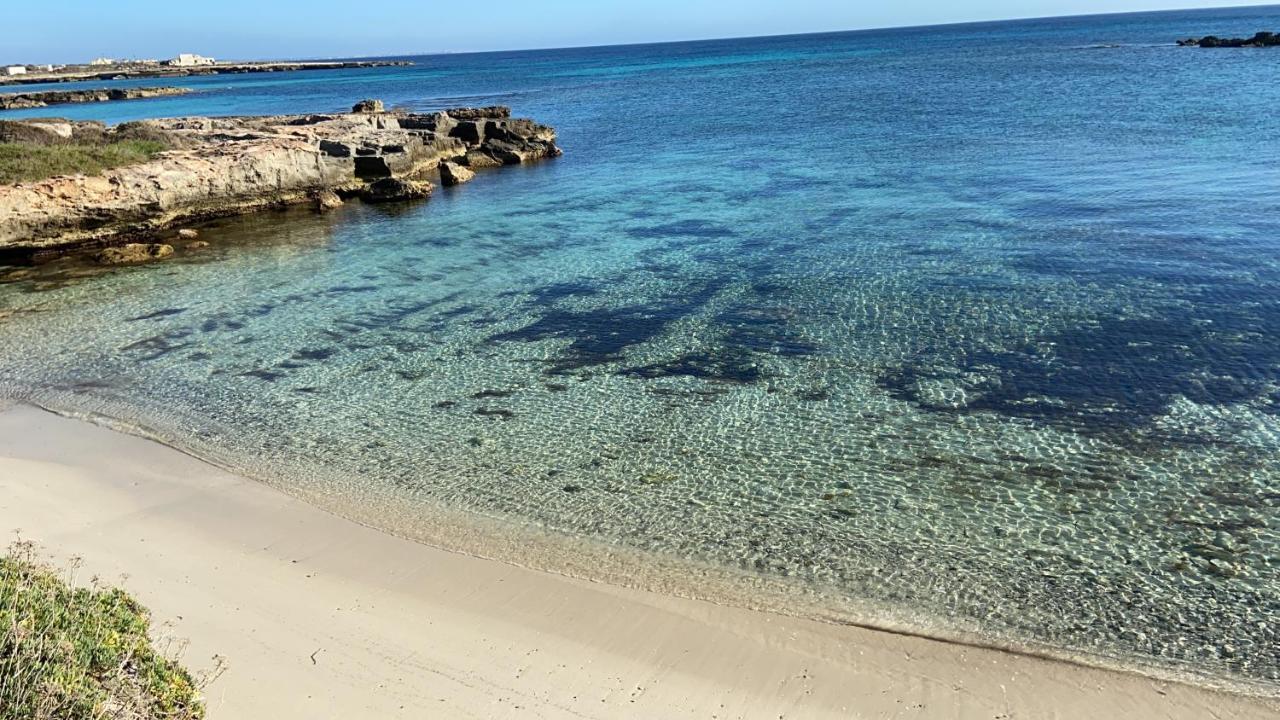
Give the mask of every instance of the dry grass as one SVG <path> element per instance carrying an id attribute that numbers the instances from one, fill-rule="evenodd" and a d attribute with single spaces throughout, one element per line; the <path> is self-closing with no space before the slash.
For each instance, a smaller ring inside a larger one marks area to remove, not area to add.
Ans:
<path id="1" fill-rule="evenodd" d="M 56 118 L 40 121 L 0 121 L 0 184 L 39 180 L 54 176 L 77 174 L 94 175 L 111 168 L 146 161 L 160 152 L 174 147 L 175 139 L 169 134 L 142 122 L 124 123 L 111 128 L 96 122 L 73 123 Z M 71 137 L 64 137 L 47 129 L 42 123 L 62 123 L 72 129 Z"/>
<path id="2" fill-rule="evenodd" d="M 43 145 L 20 143 L 0 143 L 0 185 L 28 181 L 33 181 L 61 175 L 81 174 L 94 175 L 111 168 L 145 161 L 167 148 L 164 144 L 149 140 L 124 140 L 100 145 L 75 144 Z"/>
<path id="3" fill-rule="evenodd" d="M 76 585 L 75 564 L 61 572 L 38 560 L 30 543 L 18 542 L 0 560 L 0 720 L 195 720 L 205 717 L 196 679 L 177 663 L 173 646 L 163 650 L 152 643 L 148 611 L 123 590 L 102 585 L 96 578 L 87 586 Z"/>

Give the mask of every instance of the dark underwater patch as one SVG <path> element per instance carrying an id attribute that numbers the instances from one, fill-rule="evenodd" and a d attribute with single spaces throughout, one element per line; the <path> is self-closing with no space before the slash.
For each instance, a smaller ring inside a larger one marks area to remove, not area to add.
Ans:
<path id="1" fill-rule="evenodd" d="M 338 352 L 336 348 L 317 348 L 313 349 L 306 349 L 300 350 L 293 355 L 292 358 L 299 361 L 322 361 L 330 358 Z"/>
<path id="2" fill-rule="evenodd" d="M 494 335 L 489 338 L 489 342 L 531 342 L 552 339 L 568 339 L 570 343 L 561 356 L 553 361 L 550 372 L 554 374 L 620 360 L 624 350 L 659 337 L 671 324 L 700 310 L 724 285 L 723 281 L 715 280 L 681 293 L 648 303 L 618 307 L 582 310 L 550 309 L 534 322 L 520 329 Z"/>
<path id="3" fill-rule="evenodd" d="M 439 320 L 448 320 L 463 316 L 476 311 L 478 307 L 474 305 L 466 304 L 450 310 L 442 311 L 434 315 L 434 319 Z"/>
<path id="4" fill-rule="evenodd" d="M 284 377 L 285 374 L 271 370 L 263 369 L 258 369 L 241 373 L 241 377 L 250 377 L 259 379 L 268 382 L 274 382 Z"/>
<path id="5" fill-rule="evenodd" d="M 176 342 L 189 336 L 192 332 L 188 330 L 177 330 L 147 338 L 119 348 L 123 352 L 137 352 L 141 353 L 139 360 L 148 361 L 157 359 L 178 351 L 196 346 L 194 342 Z"/>
<path id="6" fill-rule="evenodd" d="M 596 286 L 583 281 L 573 281 L 575 282 L 554 283 L 537 288 L 530 292 L 531 302 L 541 305 L 549 305 L 566 298 L 575 297 L 589 297 L 599 295 L 599 290 Z"/>
<path id="7" fill-rule="evenodd" d="M 973 350 L 953 369 L 934 369 L 943 361 L 910 363 L 882 374 L 877 383 L 893 396 L 934 412 L 991 412 L 1066 425 L 1080 432 L 1144 427 L 1168 410 L 1175 397 L 1183 396 L 1198 404 L 1225 405 L 1264 400 L 1259 406 L 1265 413 L 1280 414 L 1280 404 L 1267 400 L 1269 388 L 1280 379 L 1280 306 L 1274 301 L 1247 304 L 1221 285 L 1214 288 L 1212 299 L 1203 296 L 1184 307 L 1167 308 L 1161 316 L 1137 318 L 1112 316 L 1041 338 L 1040 346 L 1050 345 L 1054 352 L 1046 354 L 1031 346 L 1004 352 Z M 986 378 L 968 387 L 969 400 L 960 408 L 933 404 L 919 394 L 921 380 L 954 379 L 972 373 Z"/>
<path id="8" fill-rule="evenodd" d="M 150 313 L 145 315 L 129 318 L 130 322 L 158 319 L 177 315 L 181 314 L 187 310 L 187 308 L 167 308 Z"/>
<path id="9" fill-rule="evenodd" d="M 372 292 L 380 289 L 375 285 L 336 285 L 324 291 L 326 294 L 337 295 L 351 294 Z"/>
<path id="10" fill-rule="evenodd" d="M 721 238 L 732 237 L 737 234 L 730 228 L 710 221 L 699 219 L 690 219 L 652 226 L 628 228 L 625 232 L 632 237 L 639 238 L 658 238 L 681 237 L 706 238 Z"/>
<path id="11" fill-rule="evenodd" d="M 798 336 L 790 326 L 792 312 L 784 308 L 737 307 L 718 315 L 715 321 L 729 329 L 723 341 L 728 346 L 742 350 L 789 357 L 802 357 L 812 355 L 818 351 L 817 345 Z"/>
<path id="12" fill-rule="evenodd" d="M 357 319 L 343 321 L 334 324 L 343 324 L 365 330 L 385 328 L 398 326 L 411 317 L 423 313 L 436 307 L 450 303 L 460 298 L 463 292 L 455 292 L 440 298 L 427 300 L 407 301 L 395 301 L 387 304 L 388 309 L 383 312 L 367 315 Z"/>
<path id="13" fill-rule="evenodd" d="M 672 361 L 629 368 L 620 371 L 619 375 L 647 379 L 683 376 L 713 381 L 740 384 L 752 384 L 765 378 L 766 374 L 756 363 L 749 353 L 741 352 L 712 352 L 708 351 L 686 354 Z"/>

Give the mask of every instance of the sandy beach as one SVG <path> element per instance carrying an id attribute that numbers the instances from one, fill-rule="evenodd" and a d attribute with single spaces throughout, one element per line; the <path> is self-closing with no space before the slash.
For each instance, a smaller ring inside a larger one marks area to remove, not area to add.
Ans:
<path id="1" fill-rule="evenodd" d="M 850 627 L 841 627 L 600 585 L 434 549 L 355 524 L 158 444 L 24 406 L 0 412 L 0 529 L 37 542 L 56 558 L 83 557 L 84 575 L 119 580 L 151 609 L 170 635 L 190 641 L 183 659 L 196 672 L 211 666 L 213 655 L 225 657 L 229 669 L 207 689 L 210 718 L 358 718 L 385 717 L 498 718 L 1071 718 L 1280 718 L 1276 703 L 1047 660 Z"/>

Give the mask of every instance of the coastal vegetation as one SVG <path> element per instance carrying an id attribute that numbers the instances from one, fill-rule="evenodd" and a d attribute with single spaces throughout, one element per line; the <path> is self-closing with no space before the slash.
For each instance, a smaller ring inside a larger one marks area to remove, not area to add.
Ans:
<path id="1" fill-rule="evenodd" d="M 97 124 L 77 123 L 73 132 L 71 123 L 52 121 L 26 123 L 0 120 L 0 184 L 34 181 L 56 176 L 78 174 L 95 175 L 109 169 L 142 162 L 171 147 L 171 143 L 166 135 L 152 131 L 141 123 L 127 123 L 110 129 Z"/>
<path id="2" fill-rule="evenodd" d="M 171 656 L 152 641 L 149 612 L 125 591 L 93 581 L 88 587 L 76 584 L 73 569 L 63 573 L 38 560 L 30 543 L 16 543 L 0 561 L 0 720 L 96 720 L 115 717 L 124 720 L 194 720 L 205 717 L 196 679 Z"/>
<path id="3" fill-rule="evenodd" d="M 81 174 L 94 175 L 108 169 L 145 161 L 166 148 L 157 141 L 128 140 L 98 145 L 71 144 L 48 146 L 0 143 L 0 183 L 9 183 L 38 180 L 59 175 Z"/>

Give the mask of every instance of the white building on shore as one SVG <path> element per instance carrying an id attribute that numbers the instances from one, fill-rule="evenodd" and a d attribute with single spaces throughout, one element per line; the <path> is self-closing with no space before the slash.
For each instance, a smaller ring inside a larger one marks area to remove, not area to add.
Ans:
<path id="1" fill-rule="evenodd" d="M 26 74 L 27 70 L 25 66 L 19 65 L 15 65 L 11 66 L 7 66 L 3 68 L 3 74 L 7 76 L 12 76 Z"/>
<path id="2" fill-rule="evenodd" d="M 114 65 L 115 63 L 114 59 L 110 58 L 100 57 L 94 59 L 90 61 L 89 66 L 105 66 Z"/>
<path id="3" fill-rule="evenodd" d="M 184 67 L 207 66 L 215 64 L 215 59 L 196 54 L 182 53 L 176 57 L 165 62 L 165 64 L 171 66 Z"/>

